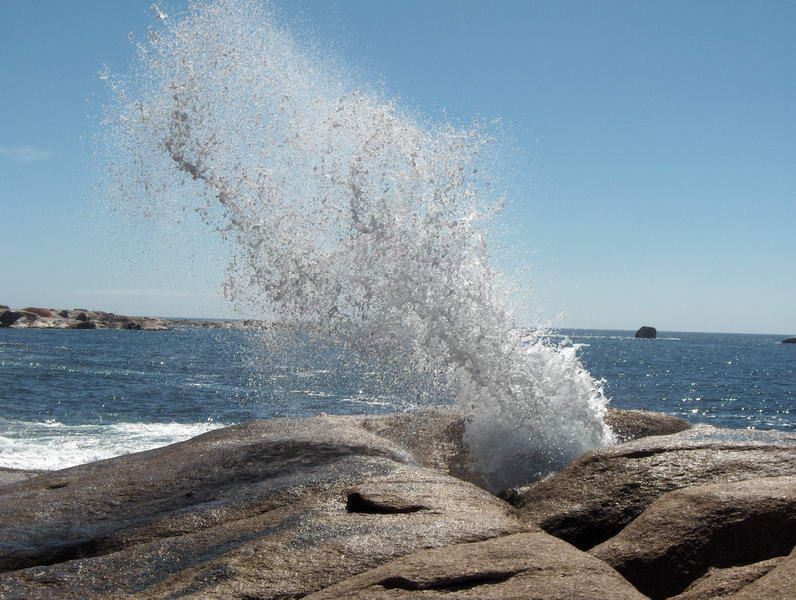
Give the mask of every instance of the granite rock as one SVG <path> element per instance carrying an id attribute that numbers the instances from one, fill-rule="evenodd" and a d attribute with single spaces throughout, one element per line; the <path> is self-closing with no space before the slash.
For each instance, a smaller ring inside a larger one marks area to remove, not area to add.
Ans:
<path id="1" fill-rule="evenodd" d="M 619 442 L 625 442 L 645 437 L 659 435 L 667 435 L 681 432 L 692 427 L 689 423 L 676 417 L 663 413 L 639 410 L 617 409 L 609 406 L 605 417 L 605 421 L 613 431 Z"/>
<path id="2" fill-rule="evenodd" d="M 715 600 L 719 598 L 725 598 L 741 590 L 748 585 L 765 575 L 783 561 L 786 557 L 779 557 L 746 565 L 723 568 L 710 568 L 707 573 L 695 581 L 682 593 L 672 597 L 668 600 Z M 764 600 L 760 598 L 756 600 Z"/>
<path id="3" fill-rule="evenodd" d="M 796 547 L 790 555 L 765 574 L 729 597 L 728 600 L 793 600 L 796 596 Z"/>
<path id="4" fill-rule="evenodd" d="M 514 508 L 476 486 L 424 466 L 446 464 L 450 448 L 430 449 L 422 459 L 411 452 L 418 440 L 400 443 L 374 433 L 378 417 L 320 417 L 310 419 L 261 421 L 216 430 L 178 444 L 49 473 L 0 487 L 0 598 L 196 598 L 298 598 L 399 557 L 426 549 L 531 531 L 535 528 L 520 520 Z"/>
<path id="5" fill-rule="evenodd" d="M 0 486 L 20 481 L 24 481 L 33 477 L 40 475 L 43 471 L 35 470 L 26 470 L 3 467 L 0 467 Z"/>
<path id="6" fill-rule="evenodd" d="M 712 567 L 722 568 L 753 563 L 788 554 L 796 544 L 796 476 L 782 476 L 691 487 L 670 492 L 659 498 L 616 536 L 592 549 L 590 553 L 613 567 L 639 590 L 654 600 L 663 599 L 681 593 L 695 580 L 703 575 Z"/>
<path id="7" fill-rule="evenodd" d="M 605 422 L 609 425 L 619 442 L 626 442 L 645 437 L 678 433 L 690 428 L 692 424 L 667 414 L 648 411 L 623 409 L 608 407 L 605 417 Z M 498 496 L 515 505 L 522 503 L 523 495 L 527 493 L 533 484 L 504 489 Z M 474 477 L 467 479 L 480 485 L 478 478 Z M 454 473 L 461 477 L 462 473 Z"/>
<path id="8" fill-rule="evenodd" d="M 617 600 L 644 600 L 643 596 L 606 564 L 543 532 L 510 535 L 480 542 L 459 544 L 419 552 L 397 559 L 307 596 L 305 600 L 383 600 L 405 598 L 417 598 L 446 600 L 471 598 L 481 600 L 515 598 L 553 600 L 591 600 L 598 598 Z"/>
<path id="9" fill-rule="evenodd" d="M 667 492 L 689 486 L 730 482 L 769 476 L 796 475 L 796 435 L 783 432 L 762 432 L 719 429 L 701 425 L 673 435 L 645 437 L 634 441 L 588 452 L 561 471 L 524 489 L 513 502 L 530 522 L 582 549 L 588 549 L 614 536 L 656 499 Z"/>

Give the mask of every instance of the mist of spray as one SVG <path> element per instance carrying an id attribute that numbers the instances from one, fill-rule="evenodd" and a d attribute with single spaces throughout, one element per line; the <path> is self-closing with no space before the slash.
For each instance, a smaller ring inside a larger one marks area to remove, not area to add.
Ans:
<path id="1" fill-rule="evenodd" d="M 226 296 L 240 308 L 320 330 L 341 344 L 412 373 L 433 374 L 468 415 L 466 438 L 475 467 L 492 490 L 519 483 L 560 467 L 582 452 L 613 441 L 603 419 L 606 402 L 599 384 L 581 366 L 572 350 L 553 347 L 515 327 L 507 285 L 490 261 L 486 224 L 501 207 L 491 189 L 485 152 L 490 140 L 476 124 L 464 128 L 423 122 L 375 90 L 353 86 L 341 70 L 303 50 L 263 7 L 250 1 L 220 0 L 196 3 L 178 20 L 155 8 L 157 24 L 138 48 L 138 71 L 127 81 L 111 78 L 115 101 L 108 109 L 104 123 L 116 147 L 110 168 L 120 199 L 155 210 L 197 210 L 237 248 L 225 285 Z"/>

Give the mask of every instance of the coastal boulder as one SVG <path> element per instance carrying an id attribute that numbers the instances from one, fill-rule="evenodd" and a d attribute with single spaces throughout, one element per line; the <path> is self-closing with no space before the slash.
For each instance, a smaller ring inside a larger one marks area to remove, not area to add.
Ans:
<path id="1" fill-rule="evenodd" d="M 796 543 L 796 476 L 782 476 L 700 486 L 672 491 L 659 498 L 616 536 L 592 549 L 589 553 L 612 566 L 639 590 L 654 600 L 667 598 L 686 589 L 690 583 L 707 572 L 709 568 L 746 565 L 790 553 Z"/>
<path id="2" fill-rule="evenodd" d="M 94 321 L 88 320 L 77 320 L 66 327 L 72 329 L 96 329 L 97 325 Z"/>
<path id="3" fill-rule="evenodd" d="M 614 536 L 656 499 L 667 492 L 689 486 L 731 482 L 762 477 L 796 475 L 796 435 L 782 432 L 728 430 L 699 425 L 675 435 L 647 437 L 612 447 L 601 448 L 588 452 L 561 471 L 524 489 L 512 502 L 530 522 L 582 549 L 588 549 Z"/>
<path id="4" fill-rule="evenodd" d="M 793 600 L 796 596 L 796 547 L 788 556 L 768 572 L 728 598 L 728 600 Z"/>
<path id="5" fill-rule="evenodd" d="M 620 409 L 608 407 L 605 420 L 619 441 L 626 442 L 644 437 L 660 435 L 667 435 L 681 432 L 692 427 L 689 423 L 676 417 L 663 413 L 649 411 Z"/>
<path id="6" fill-rule="evenodd" d="M 653 339 L 657 337 L 657 332 L 656 328 L 649 326 L 642 326 L 635 332 L 634 337 L 637 338 Z"/>
<path id="7" fill-rule="evenodd" d="M 598 598 L 617 600 L 645 600 L 643 596 L 606 564 L 543 532 L 511 535 L 479 542 L 458 544 L 436 549 L 424 550 L 395 560 L 305 597 L 309 600 L 382 600 L 418 598 L 446 600 L 453 598 L 476 598 L 481 600 L 515 598 L 531 598 L 543 600 L 591 600 Z"/>
<path id="8" fill-rule="evenodd" d="M 778 557 L 754 563 L 735 567 L 721 568 L 710 568 L 706 574 L 690 584 L 684 592 L 670 598 L 669 600 L 711 600 L 728 597 L 744 588 L 765 575 L 784 561 L 787 557 Z M 755 600 L 763 600 L 767 597 L 759 597 Z M 796 597 L 795 589 L 792 597 Z"/>
<path id="9" fill-rule="evenodd" d="M 212 431 L 182 443 L 61 470 L 0 487 L 0 598 L 118 599 L 134 593 L 136 598 L 299 598 L 403 556 L 427 549 L 533 531 L 533 527 L 519 519 L 514 508 L 476 486 L 424 466 L 428 461 L 443 465 L 447 459 L 431 449 L 425 458 L 411 452 L 415 439 L 403 444 L 373 433 L 375 417 L 320 417 L 310 419 L 258 421 Z M 433 420 L 435 416 L 423 413 L 421 420 Z M 441 436 L 447 425 L 434 429 Z"/>
<path id="10" fill-rule="evenodd" d="M 683 420 L 667 414 L 649 411 L 622 409 L 608 407 L 604 418 L 619 442 L 626 442 L 645 437 L 678 433 L 690 428 L 690 424 Z M 521 503 L 523 495 L 527 493 L 533 484 L 528 485 L 511 487 L 500 492 L 498 496 L 513 504 Z M 467 479 L 479 483 L 477 480 Z"/>
<path id="11" fill-rule="evenodd" d="M 437 469 L 484 488 L 486 486 L 479 476 L 470 469 L 470 456 L 464 442 L 465 419 L 461 413 L 451 407 L 442 406 L 415 412 L 368 416 L 361 416 L 361 426 L 369 432 L 399 444 L 406 449 L 425 467 Z"/>

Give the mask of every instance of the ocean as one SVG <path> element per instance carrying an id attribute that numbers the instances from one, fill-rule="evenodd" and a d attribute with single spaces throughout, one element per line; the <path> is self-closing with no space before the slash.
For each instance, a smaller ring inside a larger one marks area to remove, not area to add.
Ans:
<path id="1" fill-rule="evenodd" d="M 182 327 L 166 331 L 0 329 L 0 467 L 31 469 L 56 469 L 176 442 L 212 429 L 254 419 L 308 416 L 323 412 L 330 414 L 380 413 L 409 410 L 427 402 L 451 403 L 451 397 L 427 398 L 420 403 L 412 386 L 402 386 L 397 378 L 380 375 L 379 366 L 331 344 L 319 347 L 297 332 L 277 353 L 263 354 L 254 331 Z M 690 421 L 722 427 L 793 430 L 796 404 L 796 346 L 778 343 L 786 336 L 661 332 L 656 340 L 635 339 L 629 331 L 561 330 L 550 335 L 548 343 L 575 346 L 584 367 L 602 383 L 612 407 L 666 412 Z"/>

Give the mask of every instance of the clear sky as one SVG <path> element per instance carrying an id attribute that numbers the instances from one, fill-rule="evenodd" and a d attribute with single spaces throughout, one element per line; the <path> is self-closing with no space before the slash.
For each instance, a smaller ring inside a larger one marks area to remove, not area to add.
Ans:
<path id="1" fill-rule="evenodd" d="M 362 80 L 383 85 L 387 93 L 432 118 L 466 122 L 474 117 L 503 118 L 512 165 L 506 217 L 514 229 L 508 241 L 528 247 L 536 302 L 561 327 L 633 329 L 647 323 L 661 330 L 796 333 L 796 43 L 794 2 L 494 1 L 442 0 L 409 1 L 310 0 L 276 3 L 276 11 L 298 35 L 335 55 Z M 162 231 L 116 217 L 103 208 L 90 141 L 105 92 L 97 71 L 126 72 L 134 55 L 128 32 L 144 35 L 152 19 L 151 0 L 0 0 L 0 304 L 95 308 L 124 313 L 214 317 L 231 314 L 219 292 L 225 260 L 209 236 L 198 235 L 194 244 L 168 244 Z M 158 2 L 164 12 L 178 14 L 184 2 Z"/>

